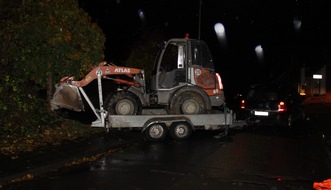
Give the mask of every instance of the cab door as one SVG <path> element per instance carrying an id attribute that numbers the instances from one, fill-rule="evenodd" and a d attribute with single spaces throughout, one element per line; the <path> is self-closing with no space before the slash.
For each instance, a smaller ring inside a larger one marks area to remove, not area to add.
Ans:
<path id="1" fill-rule="evenodd" d="M 177 87 L 178 86 L 186 84 L 187 79 L 186 74 L 186 54 L 185 49 L 186 51 L 186 47 L 185 43 L 181 43 L 175 42 L 177 43 L 170 43 L 167 45 L 163 55 L 162 58 L 159 69 L 158 85 L 159 89 L 172 89 Z"/>

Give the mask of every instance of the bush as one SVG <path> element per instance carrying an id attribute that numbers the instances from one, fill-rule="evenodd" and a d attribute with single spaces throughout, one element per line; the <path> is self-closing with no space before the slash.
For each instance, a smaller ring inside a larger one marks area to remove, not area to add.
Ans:
<path id="1" fill-rule="evenodd" d="M 91 66 L 99 63 L 104 57 L 104 49 L 105 37 L 101 30 L 96 24 L 92 23 L 90 18 L 86 12 L 78 6 L 78 0 L 23 0 L 14 0 L 12 1 L 0 0 L 0 37 L 1 41 L 0 50 L 0 80 L 1 84 L 0 91 L 0 135 L 16 134 L 19 135 L 29 135 L 34 133 L 44 127 L 52 127 L 55 121 L 59 121 L 59 116 L 49 112 L 49 102 L 52 96 L 52 91 L 55 84 L 61 77 L 69 75 L 79 77 L 83 76 Z"/>

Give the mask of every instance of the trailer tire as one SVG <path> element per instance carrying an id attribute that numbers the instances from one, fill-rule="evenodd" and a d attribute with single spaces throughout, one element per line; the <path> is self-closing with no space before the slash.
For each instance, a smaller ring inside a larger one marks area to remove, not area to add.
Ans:
<path id="1" fill-rule="evenodd" d="M 142 112 L 142 107 L 140 103 L 134 95 L 134 94 L 131 93 L 126 91 L 121 91 L 111 95 L 108 97 L 107 110 L 110 115 L 140 115 Z"/>
<path id="2" fill-rule="evenodd" d="M 195 92 L 190 91 L 186 91 L 181 93 L 176 97 L 175 96 L 173 107 L 170 111 L 171 114 L 204 114 L 206 111 L 206 103 L 201 95 Z"/>
<path id="3" fill-rule="evenodd" d="M 151 124 L 144 132 L 147 140 L 152 141 L 159 141 L 164 140 L 167 135 L 168 130 L 166 125 L 163 123 L 153 123 L 155 124 Z"/>
<path id="4" fill-rule="evenodd" d="M 192 126 L 187 122 L 175 122 L 170 126 L 169 133 L 170 137 L 175 140 L 183 140 L 188 139 L 191 135 L 193 131 Z"/>

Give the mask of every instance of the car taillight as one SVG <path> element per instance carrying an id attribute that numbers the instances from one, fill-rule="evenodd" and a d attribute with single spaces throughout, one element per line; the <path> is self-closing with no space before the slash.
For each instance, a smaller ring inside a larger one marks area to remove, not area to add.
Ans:
<path id="1" fill-rule="evenodd" d="M 245 100 L 241 100 L 241 107 L 239 108 L 244 109 L 245 109 Z"/>
<path id="2" fill-rule="evenodd" d="M 286 111 L 286 106 L 285 102 L 281 101 L 278 105 L 278 110 L 279 112 L 283 112 Z"/>

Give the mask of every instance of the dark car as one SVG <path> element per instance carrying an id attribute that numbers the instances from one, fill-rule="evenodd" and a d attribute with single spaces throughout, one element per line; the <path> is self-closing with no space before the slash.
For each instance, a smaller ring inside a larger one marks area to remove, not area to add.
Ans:
<path id="1" fill-rule="evenodd" d="M 291 127 L 294 121 L 305 118 L 304 109 L 303 98 L 298 92 L 294 86 L 288 85 L 265 84 L 261 85 L 254 85 L 249 88 L 246 93 L 242 98 L 240 104 L 241 113 L 244 117 L 249 125 L 268 124 L 275 125 L 279 125 Z"/>

